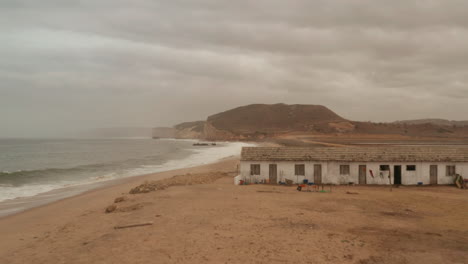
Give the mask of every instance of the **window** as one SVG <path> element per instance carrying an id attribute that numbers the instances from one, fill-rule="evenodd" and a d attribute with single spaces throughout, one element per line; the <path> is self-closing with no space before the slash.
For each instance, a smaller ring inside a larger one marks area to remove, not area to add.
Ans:
<path id="1" fill-rule="evenodd" d="M 380 171 L 389 171 L 390 170 L 390 166 L 388 165 L 380 165 Z"/>
<path id="2" fill-rule="evenodd" d="M 260 164 L 251 164 L 251 168 L 250 175 L 260 175 Z"/>
<path id="3" fill-rule="evenodd" d="M 295 175 L 301 176 L 305 176 L 305 165 L 303 164 L 296 164 L 295 167 Z"/>
<path id="4" fill-rule="evenodd" d="M 454 165 L 448 165 L 450 166 L 446 166 L 446 176 L 455 176 L 456 172 L 456 169 Z"/>
<path id="5" fill-rule="evenodd" d="M 340 165 L 340 175 L 349 175 L 350 173 L 350 166 L 348 165 Z"/>
<path id="6" fill-rule="evenodd" d="M 406 168 L 407 171 L 416 171 L 416 165 L 407 165 Z"/>

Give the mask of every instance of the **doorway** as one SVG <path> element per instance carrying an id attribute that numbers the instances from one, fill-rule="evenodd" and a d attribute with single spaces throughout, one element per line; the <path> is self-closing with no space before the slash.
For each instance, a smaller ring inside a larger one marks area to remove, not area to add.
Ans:
<path id="1" fill-rule="evenodd" d="M 394 184 L 399 185 L 401 185 L 402 180 L 401 169 L 401 165 L 395 165 L 394 168 Z"/>
<path id="2" fill-rule="evenodd" d="M 366 173 L 367 169 L 366 165 L 359 165 L 359 184 L 366 184 Z"/>
<path id="3" fill-rule="evenodd" d="M 272 184 L 277 184 L 277 164 L 270 164 L 269 167 L 269 183 Z"/>
<path id="4" fill-rule="evenodd" d="M 314 184 L 322 184 L 322 168 L 321 164 L 314 164 Z"/>
<path id="5" fill-rule="evenodd" d="M 436 165 L 430 165 L 430 184 L 433 185 L 437 185 L 438 183 L 438 166 Z"/>

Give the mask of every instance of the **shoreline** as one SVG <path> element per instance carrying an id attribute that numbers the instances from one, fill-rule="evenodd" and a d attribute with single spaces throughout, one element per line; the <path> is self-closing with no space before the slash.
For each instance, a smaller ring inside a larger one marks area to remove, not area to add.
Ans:
<path id="1" fill-rule="evenodd" d="M 40 193 L 33 192 L 28 195 L 0 201 L 0 219 L 7 216 L 16 214 L 30 209 L 48 204 L 53 202 L 84 193 L 90 190 L 103 188 L 114 185 L 124 183 L 130 180 L 162 172 L 191 168 L 216 163 L 224 159 L 239 156 L 240 150 L 246 143 L 242 142 L 219 142 L 218 146 L 205 148 L 187 148 L 192 152 L 188 156 L 184 156 L 179 158 L 169 158 L 161 164 L 151 165 L 144 165 L 133 168 L 122 168 L 123 172 L 116 171 L 117 176 L 113 176 L 106 179 L 105 175 L 92 178 L 91 181 L 87 180 L 81 182 L 74 183 L 68 186 L 58 186 Z M 172 139 L 169 141 L 180 141 L 197 142 L 197 140 L 180 140 Z"/>
<path id="2" fill-rule="evenodd" d="M 2 240 L 0 240 L 0 263 L 1 261 L 1 256 L 9 252 L 14 248 L 23 246 L 27 243 L 37 243 L 37 238 L 55 228 L 59 227 L 68 222 L 87 215 L 105 215 L 105 208 L 114 202 L 114 198 L 124 195 L 129 195 L 129 191 L 133 188 L 147 181 L 155 181 L 169 178 L 179 175 L 207 173 L 222 172 L 232 172 L 237 169 L 239 158 L 235 156 L 222 159 L 217 162 L 193 167 L 173 170 L 120 179 L 113 184 L 86 191 L 82 193 L 55 201 L 2 217 L 0 217 L 0 234 L 2 234 Z"/>
<path id="3" fill-rule="evenodd" d="M 298 192 L 294 186 L 262 185 L 234 186 L 233 174 L 239 162 L 237 158 L 229 158 L 212 164 L 140 176 L 123 183 L 97 189 L 8 217 L 0 220 L 0 263 L 153 263 L 294 263 L 310 263 L 312 258 L 317 263 L 453 263 L 467 262 L 466 246 L 468 230 L 463 224 L 467 216 L 465 191 L 444 186 L 433 188 L 410 188 L 396 189 L 392 192 L 373 186 L 337 186 L 332 193 L 308 192 Z M 154 186 L 160 183 L 161 188 L 129 194 L 131 189 L 152 180 L 143 186 Z M 115 208 L 108 213 L 104 212 L 111 205 Z M 413 250 L 401 250 L 402 246 Z"/>
<path id="4" fill-rule="evenodd" d="M 216 164 L 223 163 L 227 161 L 236 161 L 240 159 L 237 155 L 230 156 L 221 158 L 214 162 L 181 168 L 138 175 L 98 182 L 78 185 L 55 189 L 50 191 L 27 197 L 21 197 L 0 202 L 0 221 L 4 219 L 8 218 L 50 205 L 59 202 L 80 197 L 87 194 L 101 191 L 122 185 L 133 184 L 140 181 L 151 180 L 159 180 L 172 177 L 179 174 L 189 173 L 189 171 L 195 171 L 202 170 L 206 167 L 216 166 Z M 18 204 L 25 204 L 25 207 L 18 207 Z"/>

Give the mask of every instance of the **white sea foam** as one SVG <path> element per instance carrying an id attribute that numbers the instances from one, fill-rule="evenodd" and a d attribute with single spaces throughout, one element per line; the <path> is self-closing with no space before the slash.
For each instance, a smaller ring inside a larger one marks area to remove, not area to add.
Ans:
<path id="1" fill-rule="evenodd" d="M 6 186 L 0 186 L 0 201 L 10 200 L 17 198 L 33 196 L 59 188 L 66 187 L 61 184 L 33 184 L 29 185 L 26 185 L 14 187 L 10 186 L 4 187 Z"/>
<path id="2" fill-rule="evenodd" d="M 232 143 L 217 143 L 221 146 L 207 147 L 203 147 L 203 146 L 198 149 L 193 149 L 194 153 L 188 157 L 184 159 L 178 160 L 172 160 L 165 163 L 161 165 L 153 166 L 147 166 L 140 168 L 134 170 L 137 175 L 152 173 L 171 170 L 191 167 L 213 163 L 227 157 L 239 155 L 242 147 L 247 146 L 253 146 L 253 144 L 246 143 L 240 142 L 236 142 Z"/>
<path id="3" fill-rule="evenodd" d="M 238 142 L 221 142 L 214 146 L 201 146 L 195 149 L 190 149 L 194 152 L 187 157 L 179 160 L 171 160 L 159 165 L 145 165 L 135 168 L 127 169 L 106 174 L 92 178 L 84 179 L 80 182 L 62 181 L 55 184 L 36 184 L 24 185 L 15 187 L 10 185 L 0 185 L 0 201 L 10 200 L 17 198 L 33 196 L 54 190 L 73 186 L 88 185 L 95 183 L 103 182 L 115 179 L 140 175 L 160 172 L 191 167 L 213 163 L 221 159 L 239 155 L 242 147 L 247 146 L 252 146 L 254 144 Z M 198 142 L 195 140 L 185 140 L 183 141 Z M 165 140 L 172 140 L 170 139 L 162 139 Z"/>

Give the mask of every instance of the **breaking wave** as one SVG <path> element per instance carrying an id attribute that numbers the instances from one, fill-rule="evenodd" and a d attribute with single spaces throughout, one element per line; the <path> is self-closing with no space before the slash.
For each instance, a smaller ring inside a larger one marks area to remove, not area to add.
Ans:
<path id="1" fill-rule="evenodd" d="M 250 145 L 246 143 L 235 142 L 233 143 L 222 143 L 215 147 L 205 147 L 190 149 L 191 154 L 181 159 L 161 160 L 161 157 L 148 157 L 138 160 L 130 159 L 125 161 L 78 166 L 71 168 L 51 168 L 35 170 L 23 170 L 11 172 L 7 171 L 0 172 L 0 201 L 32 196 L 58 189 L 71 186 L 84 185 L 90 185 L 90 190 L 93 183 L 103 182 L 115 179 L 179 169 L 213 163 L 221 159 L 239 154 L 242 147 Z M 159 159 L 159 164 L 151 164 L 155 159 Z"/>

